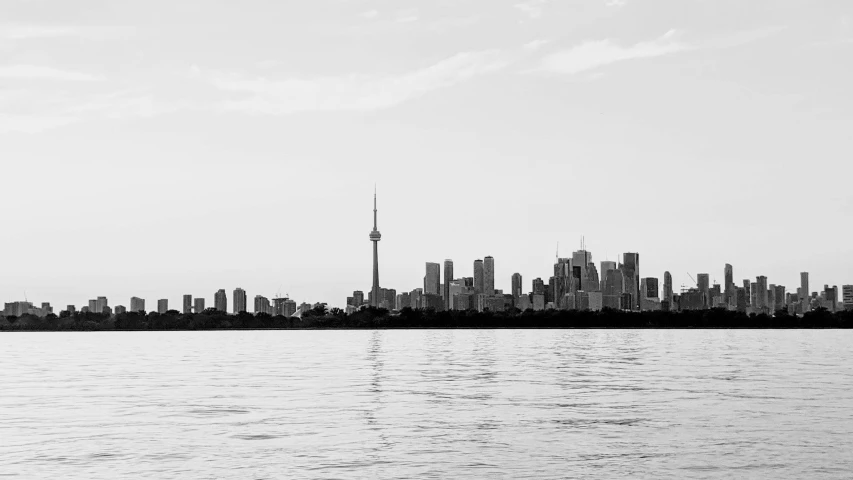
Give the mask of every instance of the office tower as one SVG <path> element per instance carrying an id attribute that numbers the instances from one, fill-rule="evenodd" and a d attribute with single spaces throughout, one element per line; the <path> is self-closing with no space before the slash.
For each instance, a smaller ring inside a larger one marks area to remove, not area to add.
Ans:
<path id="1" fill-rule="evenodd" d="M 225 289 L 220 289 L 215 293 L 214 300 L 214 308 L 218 311 L 223 312 L 227 312 L 227 295 Z"/>
<path id="2" fill-rule="evenodd" d="M 600 281 L 601 285 L 600 288 L 602 292 L 605 290 L 605 281 L 607 276 L 607 272 L 613 270 L 618 269 L 617 262 L 613 261 L 601 261 L 600 264 Z"/>
<path id="3" fill-rule="evenodd" d="M 594 263 L 590 262 L 587 266 L 586 272 L 586 276 L 584 280 L 583 286 L 583 290 L 587 292 L 597 292 L 601 290 L 601 286 L 597 268 Z"/>
<path id="4" fill-rule="evenodd" d="M 832 312 L 836 312 L 838 303 L 838 287 L 834 286 L 830 288 L 828 285 L 824 285 L 824 295 L 825 303 L 824 308 L 825 308 Z"/>
<path id="5" fill-rule="evenodd" d="M 123 306 L 121 305 L 119 305 L 115 307 L 115 314 L 117 315 L 121 315 L 127 313 L 127 309 Z"/>
<path id="6" fill-rule="evenodd" d="M 100 312 L 97 307 L 97 300 L 91 299 L 88 302 L 88 311 L 94 313 L 100 313 Z"/>
<path id="7" fill-rule="evenodd" d="M 637 310 L 639 307 L 640 276 L 639 278 L 639 253 L 623 253 L 623 262 L 620 266 L 624 279 L 624 292 L 622 296 L 623 300 L 629 299 L 629 304 L 623 304 L 622 308 L 628 310 Z"/>
<path id="8" fill-rule="evenodd" d="M 775 313 L 776 309 L 777 300 L 776 295 L 777 289 L 775 284 L 771 284 L 768 286 L 767 297 L 767 305 L 766 307 L 770 314 Z"/>
<path id="9" fill-rule="evenodd" d="M 73 314 L 76 313 L 76 306 L 74 305 L 67 305 L 66 310 L 69 314 Z"/>
<path id="10" fill-rule="evenodd" d="M 284 311 L 283 316 L 288 317 L 294 315 L 297 309 L 296 302 L 289 299 L 285 299 L 284 304 Z"/>
<path id="11" fill-rule="evenodd" d="M 662 302 L 668 302 L 671 306 L 673 299 L 672 278 L 670 272 L 666 271 L 664 274 L 664 278 L 663 293 Z"/>
<path id="12" fill-rule="evenodd" d="M 397 310 L 401 310 L 404 308 L 411 308 L 411 301 L 409 292 L 403 292 L 398 294 L 397 305 Z"/>
<path id="13" fill-rule="evenodd" d="M 758 290 L 758 286 L 757 282 L 752 282 L 750 285 L 750 306 L 757 309 L 758 307 L 759 299 Z"/>
<path id="14" fill-rule="evenodd" d="M 424 308 L 423 303 L 423 289 L 419 288 L 411 291 L 409 295 L 410 297 L 410 307 L 413 309 L 420 309 Z"/>
<path id="15" fill-rule="evenodd" d="M 532 293 L 535 295 L 545 295 L 545 284 L 541 278 L 535 278 L 532 283 Z"/>
<path id="16" fill-rule="evenodd" d="M 233 305 L 234 311 L 232 312 L 236 314 L 247 311 L 247 294 L 243 289 L 238 287 L 233 292 Z"/>
<path id="17" fill-rule="evenodd" d="M 376 307 L 380 307 L 379 290 L 380 289 L 379 282 L 378 251 L 378 243 L 382 237 L 378 229 L 377 214 L 376 191 L 374 194 L 374 226 L 373 230 L 369 235 L 370 240 L 373 244 L 373 282 L 371 291 L 373 303 L 372 306 Z"/>
<path id="18" fill-rule="evenodd" d="M 606 271 L 603 282 L 604 286 L 602 293 L 602 302 L 603 308 L 608 308 L 617 310 L 631 308 L 628 304 L 622 304 L 622 299 L 625 287 L 625 280 L 623 272 L 620 268 Z"/>
<path id="19" fill-rule="evenodd" d="M 546 295 L 546 302 L 551 301 L 555 302 L 558 308 L 562 308 L 560 304 L 567 293 L 573 290 L 572 273 L 572 260 L 568 258 L 562 258 L 558 257 L 554 267 L 554 276 L 549 279 L 549 284 L 548 295 Z"/>
<path id="20" fill-rule="evenodd" d="M 161 299 L 159 300 L 158 301 L 158 313 L 163 314 L 167 313 L 168 311 L 168 299 Z"/>
<path id="21" fill-rule="evenodd" d="M 747 305 L 751 305 L 752 294 L 751 289 L 751 284 L 749 280 L 744 278 L 743 283 L 743 288 L 745 293 L 745 297 L 747 302 Z"/>
<path id="22" fill-rule="evenodd" d="M 811 310 L 810 300 L 809 277 L 808 272 L 801 272 L 801 285 L 800 298 L 802 305 L 802 309 L 803 313 Z"/>
<path id="23" fill-rule="evenodd" d="M 145 300 L 137 297 L 132 297 L 130 300 L 130 312 L 145 312 Z"/>
<path id="24" fill-rule="evenodd" d="M 768 305 L 768 291 L 767 276 L 758 276 L 756 279 L 756 287 L 757 291 L 755 293 L 756 302 L 755 307 L 760 310 L 767 309 Z"/>
<path id="25" fill-rule="evenodd" d="M 383 308 L 389 310 L 393 310 L 396 305 L 396 296 L 397 294 L 395 289 L 389 289 L 381 288 L 380 291 L 382 295 L 381 299 Z"/>
<path id="26" fill-rule="evenodd" d="M 511 295 L 515 298 L 519 298 L 523 294 L 522 289 L 522 277 L 520 273 L 514 273 L 512 276 L 512 286 Z"/>
<path id="27" fill-rule="evenodd" d="M 853 310 L 853 285 L 842 285 L 842 297 L 843 303 L 845 310 Z"/>
<path id="28" fill-rule="evenodd" d="M 588 266 L 592 259 L 592 254 L 584 249 L 574 252 L 573 252 L 571 265 L 573 282 L 572 291 L 585 290 L 585 284 L 588 278 Z"/>
<path id="29" fill-rule="evenodd" d="M 643 289 L 643 293 L 645 298 L 659 298 L 659 282 L 658 278 L 652 277 L 649 277 L 642 279 L 645 286 Z"/>
<path id="30" fill-rule="evenodd" d="M 495 281 L 494 258 L 490 256 L 484 257 L 484 267 L 483 271 L 484 281 L 484 292 L 487 296 L 491 296 L 495 295 Z"/>
<path id="31" fill-rule="evenodd" d="M 426 264 L 426 274 L 424 278 L 424 294 L 435 295 L 440 295 L 440 265 L 436 263 L 428 262 Z"/>
<path id="32" fill-rule="evenodd" d="M 474 277 L 473 275 L 475 293 L 479 294 L 484 292 L 484 267 L 483 260 L 478 259 L 474 261 Z"/>
<path id="33" fill-rule="evenodd" d="M 702 294 L 704 301 L 705 308 L 706 307 L 710 306 L 711 301 L 710 296 L 710 287 L 709 274 L 705 273 L 698 273 L 697 276 L 697 288 Z"/>
<path id="34" fill-rule="evenodd" d="M 775 311 L 782 310 L 786 305 L 786 290 L 785 286 L 780 285 L 776 286 L 776 291 L 775 295 L 776 303 L 774 307 Z"/>
<path id="35" fill-rule="evenodd" d="M 364 295 L 363 291 L 354 291 L 353 294 L 353 306 L 357 307 L 361 307 L 364 303 Z"/>
<path id="36" fill-rule="evenodd" d="M 744 288 L 736 288 L 735 293 L 735 303 L 737 312 L 745 313 L 747 309 L 748 303 L 748 298 L 749 292 Z"/>
<path id="37" fill-rule="evenodd" d="M 94 311 L 98 313 L 103 313 L 105 307 L 108 307 L 108 301 L 106 297 L 100 296 L 102 297 L 97 297 L 95 305 Z"/>
<path id="38" fill-rule="evenodd" d="M 182 312 L 183 314 L 187 314 L 192 313 L 192 305 L 193 299 L 192 295 L 188 295 L 184 294 L 183 297 Z"/>
<path id="39" fill-rule="evenodd" d="M 444 275 L 443 294 L 445 302 L 445 310 L 451 310 L 453 305 L 452 300 L 450 293 L 450 289 L 451 283 L 453 279 L 453 261 L 447 258 L 444 262 Z"/>
<path id="40" fill-rule="evenodd" d="M 734 293 L 733 272 L 733 267 L 729 264 L 725 264 L 724 275 L 724 300 L 727 304 L 731 304 Z"/>
<path id="41" fill-rule="evenodd" d="M 254 311 L 255 315 L 262 313 L 273 315 L 273 310 L 272 306 L 270 303 L 269 299 L 261 295 L 256 295 L 254 298 Z"/>
<path id="42" fill-rule="evenodd" d="M 203 298 L 195 298 L 193 302 L 193 309 L 195 313 L 202 313 L 205 309 L 205 299 Z"/>

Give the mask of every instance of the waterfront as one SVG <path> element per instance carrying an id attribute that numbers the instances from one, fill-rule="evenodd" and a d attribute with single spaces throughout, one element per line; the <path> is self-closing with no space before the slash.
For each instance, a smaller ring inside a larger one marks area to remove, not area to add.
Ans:
<path id="1" fill-rule="evenodd" d="M 13 333 L 0 335 L 0 475 L 21 478 L 574 478 L 848 478 L 853 470 L 853 368 L 850 331 L 658 330 L 419 330 L 415 331 L 300 331 Z"/>

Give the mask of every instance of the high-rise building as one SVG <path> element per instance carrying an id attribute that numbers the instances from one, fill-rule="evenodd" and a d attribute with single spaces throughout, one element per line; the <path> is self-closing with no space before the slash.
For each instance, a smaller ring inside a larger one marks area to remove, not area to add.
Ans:
<path id="1" fill-rule="evenodd" d="M 668 302 L 670 306 L 672 305 L 673 297 L 672 277 L 669 271 L 664 272 L 664 280 L 663 291 L 662 302 Z"/>
<path id="2" fill-rule="evenodd" d="M 370 240 L 373 244 L 373 280 L 371 292 L 372 293 L 371 297 L 373 302 L 372 306 L 377 308 L 381 306 L 381 301 L 379 293 L 380 288 L 379 283 L 378 250 L 378 243 L 381 239 L 381 235 L 378 230 L 377 213 L 376 190 L 374 193 L 374 227 L 369 236 Z"/>
<path id="3" fill-rule="evenodd" d="M 808 272 L 801 272 L 800 277 L 801 275 L 800 300 L 801 300 L 803 312 L 810 311 L 810 298 L 811 296 L 809 286 L 809 276 Z"/>
<path id="4" fill-rule="evenodd" d="M 628 304 L 623 305 L 622 302 L 625 286 L 625 278 L 622 269 L 613 269 L 606 272 L 603 279 L 604 286 L 602 293 L 602 307 L 617 310 L 631 308 Z"/>
<path id="5" fill-rule="evenodd" d="M 364 295 L 363 291 L 358 291 L 358 290 L 353 292 L 353 306 L 357 307 L 361 307 L 364 303 Z"/>
<path id="6" fill-rule="evenodd" d="M 512 286 L 511 295 L 515 298 L 519 298 L 523 293 L 522 281 L 522 277 L 520 273 L 514 273 L 512 276 Z"/>
<path id="7" fill-rule="evenodd" d="M 768 291 L 767 276 L 758 276 L 756 279 L 756 287 L 757 291 L 755 292 L 756 304 L 753 306 L 760 310 L 766 310 L 768 307 Z"/>
<path id="8" fill-rule="evenodd" d="M 234 311 L 232 312 L 236 314 L 247 311 L 247 295 L 244 289 L 237 287 L 233 292 L 233 305 Z"/>
<path id="9" fill-rule="evenodd" d="M 121 315 L 127 313 L 127 308 L 121 305 L 119 305 L 115 307 L 115 314 L 117 315 Z"/>
<path id="10" fill-rule="evenodd" d="M 108 301 L 106 297 L 100 296 L 101 297 L 97 297 L 94 311 L 98 313 L 103 313 L 105 308 L 109 306 Z"/>
<path id="11" fill-rule="evenodd" d="M 215 293 L 214 300 L 214 308 L 218 311 L 223 312 L 227 312 L 227 294 L 224 289 L 220 289 Z"/>
<path id="12" fill-rule="evenodd" d="M 444 274 L 443 293 L 445 304 L 445 310 L 451 310 L 453 306 L 452 299 L 450 293 L 450 289 L 451 283 L 453 279 L 453 261 L 447 258 L 444 262 Z"/>
<path id="13" fill-rule="evenodd" d="M 163 314 L 167 313 L 169 309 L 168 308 L 168 299 L 159 299 L 158 302 L 158 313 Z"/>
<path id="14" fill-rule="evenodd" d="M 732 302 L 732 299 L 734 295 L 733 268 L 731 264 L 725 264 L 724 273 L 724 300 L 729 306 Z"/>
<path id="15" fill-rule="evenodd" d="M 484 292 L 487 296 L 491 296 L 495 295 L 495 281 L 494 258 L 490 256 L 486 256 L 484 259 Z"/>
<path id="16" fill-rule="evenodd" d="M 130 312 L 145 312 L 145 300 L 137 297 L 132 297 L 130 300 Z"/>
<path id="17" fill-rule="evenodd" d="M 478 259 L 474 261 L 474 269 L 473 267 L 474 275 L 473 277 L 474 281 L 474 285 L 475 293 L 479 294 L 483 293 L 484 289 L 484 267 L 483 260 Z"/>
<path id="18" fill-rule="evenodd" d="M 193 309 L 195 313 L 202 313 L 205 309 L 205 299 L 203 298 L 195 298 L 193 302 Z"/>
<path id="19" fill-rule="evenodd" d="M 853 310 L 853 285 L 842 285 L 842 297 L 843 303 L 845 310 Z"/>
<path id="20" fill-rule="evenodd" d="M 97 307 L 97 300 L 93 299 L 89 299 L 91 300 L 88 300 L 88 311 L 94 313 L 100 313 L 100 311 Z"/>
<path id="21" fill-rule="evenodd" d="M 710 283 L 709 274 L 705 273 L 698 273 L 697 276 L 697 289 L 701 292 L 705 308 L 709 307 L 711 303 L 710 292 Z"/>
<path id="22" fill-rule="evenodd" d="M 775 284 L 769 284 L 767 292 L 767 303 L 766 307 L 769 314 L 774 314 L 776 310 L 777 300 L 776 295 L 777 289 Z"/>
<path id="23" fill-rule="evenodd" d="M 747 306 L 751 305 L 752 294 L 751 289 L 751 283 L 749 279 L 744 279 L 743 282 L 743 286 L 745 297 L 746 298 Z"/>
<path id="24" fill-rule="evenodd" d="M 782 285 L 777 285 L 775 295 L 776 305 L 775 303 L 774 310 L 777 311 L 782 310 L 786 305 L 786 287 Z"/>
<path id="25" fill-rule="evenodd" d="M 621 308 L 629 310 L 638 310 L 639 306 L 640 277 L 639 274 L 639 253 L 623 253 L 623 262 L 620 266 L 624 279 L 624 292 L 622 298 L 625 299 L 630 298 L 630 304 L 623 304 Z M 626 293 L 630 297 L 625 297 Z"/>
<path id="26" fill-rule="evenodd" d="M 426 262 L 426 274 L 424 280 L 424 294 L 435 295 L 440 295 L 440 269 L 441 267 L 438 263 Z"/>
<path id="27" fill-rule="evenodd" d="M 571 266 L 573 283 L 571 291 L 585 290 L 588 277 L 588 269 L 589 265 L 592 260 L 592 256 L 590 252 L 589 252 L 584 249 L 573 252 Z"/>
<path id="28" fill-rule="evenodd" d="M 263 313 L 273 315 L 273 308 L 268 298 L 261 295 L 256 295 L 254 298 L 254 313 L 256 314 Z"/>
<path id="29" fill-rule="evenodd" d="M 605 289 L 605 281 L 607 277 L 607 272 L 613 270 L 617 270 L 618 266 L 616 261 L 603 261 L 599 263 L 601 264 L 600 276 L 600 284 L 601 282 L 600 290 L 603 292 Z"/>
<path id="30" fill-rule="evenodd" d="M 645 288 L 642 289 L 643 291 L 644 298 L 659 298 L 659 282 L 658 278 L 652 277 L 643 278 L 641 283 L 645 283 Z"/>
<path id="31" fill-rule="evenodd" d="M 187 314 L 192 313 L 192 305 L 193 299 L 192 295 L 188 295 L 184 294 L 183 297 L 182 313 Z"/>
<path id="32" fill-rule="evenodd" d="M 535 295 L 545 295 L 545 286 L 544 281 L 540 278 L 535 278 L 532 283 L 532 293 Z"/>

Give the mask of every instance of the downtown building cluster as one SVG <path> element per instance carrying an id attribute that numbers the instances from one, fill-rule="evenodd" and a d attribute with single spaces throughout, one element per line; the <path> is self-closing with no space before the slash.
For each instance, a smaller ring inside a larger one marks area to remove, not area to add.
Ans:
<path id="1" fill-rule="evenodd" d="M 853 285 L 843 285 L 840 298 L 838 287 L 825 285 L 822 292 L 810 292 L 808 272 L 801 273 L 801 286 L 789 293 L 785 286 L 769 284 L 766 276 L 743 280 L 742 284 L 735 284 L 732 264 L 724 267 L 725 285 L 711 284 L 709 274 L 700 272 L 694 280 L 697 286 L 674 292 L 671 273 L 664 272 L 662 283 L 658 277 L 641 277 L 639 253 L 623 253 L 621 262 L 601 261 L 599 270 L 584 245 L 569 258 L 557 258 L 547 285 L 542 278 L 533 279 L 529 292 L 524 292 L 521 273 L 514 273 L 511 278 L 511 291 L 507 293 L 495 288 L 495 259 L 490 256 L 473 261 L 473 277 L 455 277 L 453 260 L 445 260 L 443 264 L 427 262 L 422 287 L 398 294 L 396 289 L 379 287 L 378 244 L 382 237 L 378 230 L 376 196 L 374 192 L 374 227 L 369 236 L 373 246 L 373 284 L 366 299 L 363 291 L 357 290 L 347 300 L 347 312 L 351 313 L 365 306 L 392 310 L 413 309 L 503 311 L 513 308 L 523 311 L 530 309 L 537 311 L 552 309 L 598 311 L 606 308 L 627 311 L 682 311 L 720 308 L 752 314 L 770 314 L 785 309 L 791 314 L 802 314 L 816 308 L 824 308 L 832 312 L 845 308 L 853 310 Z"/>

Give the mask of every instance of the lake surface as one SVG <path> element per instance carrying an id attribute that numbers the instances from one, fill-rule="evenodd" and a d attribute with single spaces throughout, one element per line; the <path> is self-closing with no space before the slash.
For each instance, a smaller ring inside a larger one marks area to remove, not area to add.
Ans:
<path id="1" fill-rule="evenodd" d="M 414 331 L 284 331 L 0 333 L 0 478 L 161 479 L 385 478 L 853 478 L 853 331 L 475 330 L 418 330 Z"/>

